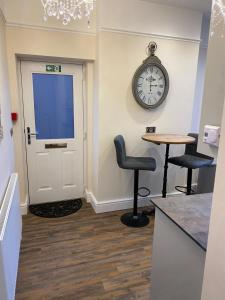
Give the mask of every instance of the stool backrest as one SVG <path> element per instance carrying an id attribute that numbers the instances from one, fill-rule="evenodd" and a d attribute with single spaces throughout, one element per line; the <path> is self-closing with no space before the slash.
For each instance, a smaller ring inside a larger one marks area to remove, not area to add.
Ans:
<path id="1" fill-rule="evenodd" d="M 195 141 L 193 143 L 189 144 L 187 144 L 185 150 L 185 154 L 191 155 L 195 155 L 197 152 L 198 138 L 198 134 L 194 133 L 189 133 L 188 136 L 195 138 Z"/>
<path id="2" fill-rule="evenodd" d="M 124 139 L 122 135 L 119 135 L 114 138 L 115 149 L 116 147 L 117 162 L 120 168 L 123 168 L 123 163 L 126 159 L 126 150 L 125 143 Z"/>

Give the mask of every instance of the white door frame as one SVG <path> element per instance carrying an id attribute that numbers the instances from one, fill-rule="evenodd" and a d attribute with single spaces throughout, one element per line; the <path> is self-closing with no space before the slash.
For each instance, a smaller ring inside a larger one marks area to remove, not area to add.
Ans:
<path id="1" fill-rule="evenodd" d="M 29 187 L 28 167 L 27 156 L 26 130 L 25 125 L 25 116 L 24 111 L 23 94 L 22 79 L 21 66 L 21 62 L 23 61 L 40 62 L 38 63 L 44 62 L 48 62 L 58 64 L 64 64 L 81 65 L 83 72 L 83 82 L 82 86 L 83 90 L 82 104 L 83 108 L 83 136 L 84 134 L 83 141 L 83 186 L 84 198 L 85 196 L 85 189 L 87 185 L 87 96 L 86 89 L 87 91 L 86 73 L 87 65 L 86 67 L 87 62 L 81 62 L 76 60 L 64 59 L 60 60 L 56 58 L 52 57 L 45 57 L 29 56 L 29 58 L 25 56 L 17 57 L 17 77 L 18 81 L 19 101 L 19 112 L 21 116 L 21 123 L 20 123 L 23 136 L 23 147 L 22 151 L 23 155 L 23 162 L 25 173 L 26 187 L 27 193 L 26 206 L 28 206 L 30 202 Z"/>

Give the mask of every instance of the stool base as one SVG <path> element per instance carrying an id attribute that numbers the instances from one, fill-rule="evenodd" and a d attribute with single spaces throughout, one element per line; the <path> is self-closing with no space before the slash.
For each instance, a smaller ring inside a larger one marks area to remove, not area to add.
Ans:
<path id="1" fill-rule="evenodd" d="M 136 216 L 133 215 L 133 213 L 127 213 L 123 215 L 122 215 L 120 219 L 123 224 L 130 227 L 143 227 L 149 224 L 149 218 L 145 215 L 141 213 L 137 213 L 139 214 Z"/>

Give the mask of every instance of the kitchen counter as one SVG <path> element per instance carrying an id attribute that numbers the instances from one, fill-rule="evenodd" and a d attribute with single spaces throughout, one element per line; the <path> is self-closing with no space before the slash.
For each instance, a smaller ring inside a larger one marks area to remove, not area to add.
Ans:
<path id="1" fill-rule="evenodd" d="M 197 300 L 201 299 L 201 295 L 204 272 L 210 218 L 212 202 L 212 194 L 197 194 L 189 196 L 182 195 L 165 198 L 154 199 L 152 202 L 156 207 L 153 243 L 152 274 L 152 279 L 151 300 L 163 300 L 167 299 L 180 300 Z"/>
<path id="2" fill-rule="evenodd" d="M 158 199 L 152 200 L 152 203 L 182 230 L 199 245 L 202 249 L 206 251 L 207 247 L 208 235 L 210 216 L 211 212 L 212 200 L 212 194 L 198 194 L 200 195 L 185 196 L 177 196 L 169 197 L 165 199 Z"/>

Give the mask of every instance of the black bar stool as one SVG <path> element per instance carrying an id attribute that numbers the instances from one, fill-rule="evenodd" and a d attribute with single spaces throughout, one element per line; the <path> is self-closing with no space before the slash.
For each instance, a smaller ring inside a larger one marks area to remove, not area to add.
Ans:
<path id="1" fill-rule="evenodd" d="M 197 152 L 198 136 L 199 135 L 194 133 L 190 133 L 187 135 L 195 138 L 195 142 L 190 144 L 187 144 L 186 146 L 184 155 L 176 157 L 172 157 L 168 159 L 168 162 L 175 165 L 186 168 L 188 169 L 187 174 L 187 187 L 176 186 L 177 190 L 183 192 L 179 189 L 184 188 L 186 189 L 186 195 L 190 195 L 192 192 L 192 173 L 193 169 L 197 169 L 205 167 L 212 165 L 214 159 L 213 158 Z"/>
<path id="2" fill-rule="evenodd" d="M 156 162 L 154 158 L 148 157 L 135 157 L 127 156 L 126 153 L 125 141 L 122 135 L 115 136 L 114 143 L 116 148 L 117 160 L 118 166 L 123 169 L 134 170 L 134 192 L 133 213 L 127 213 L 121 216 L 122 223 L 128 226 L 133 227 L 142 227 L 146 226 L 149 222 L 149 218 L 145 215 L 141 213 L 138 213 L 138 193 L 139 175 L 139 171 L 142 170 L 155 171 L 156 167 Z"/>

